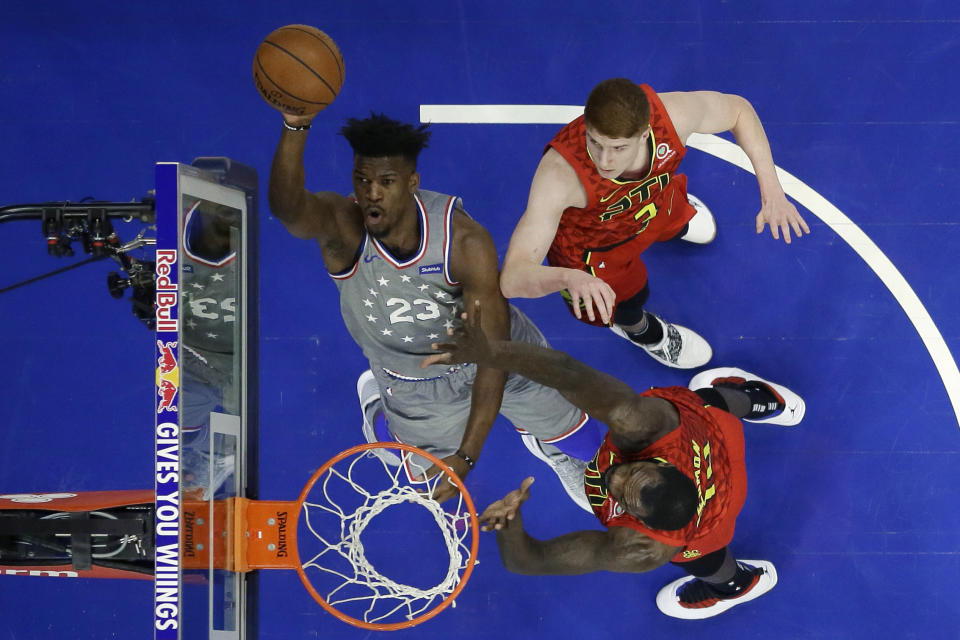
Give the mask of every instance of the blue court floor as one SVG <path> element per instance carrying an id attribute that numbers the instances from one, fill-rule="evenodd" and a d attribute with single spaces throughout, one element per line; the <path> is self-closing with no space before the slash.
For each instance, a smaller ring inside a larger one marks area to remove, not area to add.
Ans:
<path id="1" fill-rule="evenodd" d="M 960 638 L 960 605 L 953 591 L 960 573 L 960 522 L 956 476 L 960 461 L 960 384 L 952 354 L 960 352 L 958 183 L 960 9 L 955 2 L 712 2 L 376 2 L 264 3 L 255 7 L 219 1 L 151 5 L 12 1 L 0 13 L 0 205 L 84 198 L 139 200 L 153 185 L 153 163 L 222 154 L 258 168 L 263 195 L 281 117 L 257 96 L 250 77 L 252 54 L 265 34 L 286 23 L 314 24 L 337 40 L 346 61 L 346 85 L 335 103 L 315 120 L 307 151 L 307 187 L 348 193 L 352 155 L 337 131 L 346 118 L 376 111 L 415 123 L 421 104 L 582 104 L 593 84 L 622 75 L 664 91 L 712 89 L 749 98 L 765 125 L 776 163 L 819 196 L 813 211 L 800 207 L 813 232 L 789 246 L 753 232 L 760 195 L 750 173 L 693 148 L 683 163 L 693 192 L 711 207 L 719 222 L 719 238 L 707 247 L 663 245 L 650 250 L 651 310 L 697 330 L 714 345 L 714 365 L 737 365 L 786 384 L 805 397 L 809 413 L 798 428 L 745 427 L 750 491 L 732 548 L 739 557 L 769 559 L 779 568 L 779 585 L 764 597 L 705 622 L 666 619 L 654 606 L 655 591 L 681 573 L 669 566 L 648 574 L 534 578 L 510 574 L 500 565 L 493 533 L 482 536 L 479 566 L 454 608 L 398 638 L 580 638 L 636 636 L 655 638 Z M 0 493 L 152 487 L 153 340 L 151 336 L 105 288 L 106 263 L 98 263 L 0 296 Z M 354 383 L 366 364 L 340 321 L 334 285 L 324 273 L 317 246 L 292 238 L 266 208 L 261 211 L 261 432 L 260 496 L 293 500 L 314 468 L 361 438 Z M 438 124 L 419 165 L 423 187 L 462 196 L 468 211 L 491 231 L 502 259 L 541 151 L 558 125 Z M 151 582 L 46 580 L 0 577 L 0 638 L 151 638 Z M 481 509 L 516 486 L 526 474 L 538 477 L 523 515 L 530 533 L 543 538 L 598 524 L 568 501 L 553 473 L 525 451 L 505 420 L 499 420 L 467 485 Z M 553 345 L 637 387 L 685 384 L 691 375 L 661 367 L 611 333 L 576 323 L 555 297 L 515 302 L 537 322 Z M 358 638 L 376 635 L 346 626 L 316 606 L 291 572 L 261 577 L 259 639 Z M 48 257 L 38 223 L 0 225 L 0 288 L 70 262 Z M 860 230 L 870 242 L 851 246 L 842 238 Z M 848 219 L 828 218 L 833 206 Z"/>

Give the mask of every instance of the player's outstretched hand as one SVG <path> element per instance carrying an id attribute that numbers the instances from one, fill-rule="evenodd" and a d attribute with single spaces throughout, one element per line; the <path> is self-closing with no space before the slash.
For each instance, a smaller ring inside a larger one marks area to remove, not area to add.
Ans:
<path id="1" fill-rule="evenodd" d="M 779 239 L 781 233 L 786 244 L 791 244 L 791 228 L 798 239 L 805 233 L 809 235 L 810 229 L 794 205 L 784 195 L 764 203 L 756 219 L 756 233 L 761 234 L 766 224 L 770 225 L 771 233 L 774 239 Z"/>
<path id="2" fill-rule="evenodd" d="M 513 490 L 503 498 L 489 505 L 479 517 L 482 531 L 499 530 L 508 525 L 509 521 L 513 520 L 522 505 L 530 496 L 529 487 L 534 483 L 534 477 L 530 476 L 524 479 L 519 489 Z"/>
<path id="3" fill-rule="evenodd" d="M 420 367 L 425 368 L 433 364 L 477 363 L 482 364 L 486 363 L 492 355 L 490 344 L 482 329 L 480 300 L 475 300 L 473 309 L 470 313 L 464 312 L 461 316 L 462 321 L 460 327 L 456 329 L 448 329 L 447 334 L 454 338 L 454 342 L 440 343 L 431 344 L 432 349 L 443 353 L 427 357 L 421 362 Z"/>

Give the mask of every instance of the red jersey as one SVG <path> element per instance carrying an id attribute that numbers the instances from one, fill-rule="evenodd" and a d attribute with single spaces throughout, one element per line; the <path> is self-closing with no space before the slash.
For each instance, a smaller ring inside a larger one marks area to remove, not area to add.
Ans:
<path id="1" fill-rule="evenodd" d="M 666 399 L 676 407 L 680 415 L 680 422 L 677 428 L 639 452 L 624 453 L 611 443 L 609 432 L 585 472 L 585 490 L 595 515 L 606 527 L 619 526 L 629 527 L 660 542 L 682 548 L 672 560 L 676 562 L 688 561 L 724 547 L 732 540 L 736 519 L 744 503 L 747 488 L 742 423 L 731 414 L 716 408 L 704 407 L 701 397 L 686 388 L 669 387 L 649 390 L 640 395 Z M 695 483 L 699 498 L 698 513 L 684 529 L 673 531 L 651 529 L 625 511 L 606 491 L 600 481 L 604 472 L 614 464 L 645 459 L 659 459 L 674 465 Z"/>
<path id="2" fill-rule="evenodd" d="M 696 212 L 686 199 L 686 176 L 676 172 L 686 151 L 658 95 L 648 85 L 639 85 L 649 100 L 651 134 L 648 138 L 648 151 L 651 162 L 646 176 L 635 180 L 606 179 L 599 175 L 586 147 L 586 130 L 583 115 L 564 127 L 547 146 L 545 151 L 552 148 L 561 154 L 576 172 L 587 196 L 587 205 L 583 208 L 569 207 L 564 210 L 546 260 L 550 265 L 584 270 L 606 281 L 616 292 L 618 301 L 626 300 L 642 290 L 647 280 L 646 269 L 638 255 L 656 241 L 669 239 L 677 234 Z"/>

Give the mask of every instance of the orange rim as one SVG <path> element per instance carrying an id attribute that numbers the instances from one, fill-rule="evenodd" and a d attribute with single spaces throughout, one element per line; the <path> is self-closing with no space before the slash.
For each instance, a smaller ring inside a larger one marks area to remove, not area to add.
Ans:
<path id="1" fill-rule="evenodd" d="M 297 500 L 298 516 L 314 485 L 334 464 L 352 455 L 373 449 L 396 449 L 422 456 L 439 467 L 456 485 L 467 507 L 472 535 L 469 559 L 459 582 L 451 594 L 434 608 L 410 620 L 394 623 L 372 623 L 357 619 L 341 612 L 331 605 L 317 592 L 304 571 L 298 550 L 298 560 L 296 571 L 303 585 L 315 600 L 329 613 L 342 621 L 357 627 L 371 630 L 390 631 L 409 628 L 431 619 L 450 605 L 465 587 L 475 565 L 479 542 L 479 526 L 475 506 L 464 484 L 452 468 L 432 454 L 414 446 L 399 442 L 378 442 L 360 444 L 343 451 L 326 462 L 311 476 Z"/>

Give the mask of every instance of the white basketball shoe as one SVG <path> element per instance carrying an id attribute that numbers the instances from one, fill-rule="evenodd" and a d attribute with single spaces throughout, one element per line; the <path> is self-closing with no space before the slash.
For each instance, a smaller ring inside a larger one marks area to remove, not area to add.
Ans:
<path id="1" fill-rule="evenodd" d="M 712 358 L 712 349 L 707 341 L 689 328 L 667 322 L 654 314 L 646 312 L 649 322 L 652 318 L 661 323 L 663 330 L 663 338 L 657 343 L 648 345 L 639 343 L 633 340 L 622 328 L 615 324 L 609 327 L 617 335 L 627 340 L 645 351 L 658 362 L 672 368 L 691 369 L 703 366 Z"/>
<path id="2" fill-rule="evenodd" d="M 688 202 L 696 209 L 696 214 L 692 217 L 688 223 L 687 231 L 679 239 L 695 244 L 707 244 L 711 242 L 715 239 L 717 232 L 717 228 L 715 219 L 709 208 L 698 198 L 688 193 L 687 196 Z"/>
<path id="3" fill-rule="evenodd" d="M 799 395 L 784 386 L 762 378 L 754 374 L 738 368 L 727 367 L 707 370 L 698 374 L 691 379 L 688 388 L 694 390 L 710 387 L 726 387 L 743 391 L 751 398 L 751 412 L 741 419 L 750 422 L 786 426 L 795 426 L 801 422 L 805 414 L 805 402 Z"/>
<path id="4" fill-rule="evenodd" d="M 696 578 L 688 576 L 675 580 L 661 589 L 656 598 L 656 603 L 661 612 L 672 617 L 684 619 L 702 619 L 718 615 L 737 605 L 753 600 L 771 590 L 777 583 L 778 577 L 775 567 L 771 562 L 762 560 L 744 560 L 738 562 L 740 569 L 752 573 L 752 580 L 744 589 L 732 596 L 720 593 L 710 585 Z"/>

